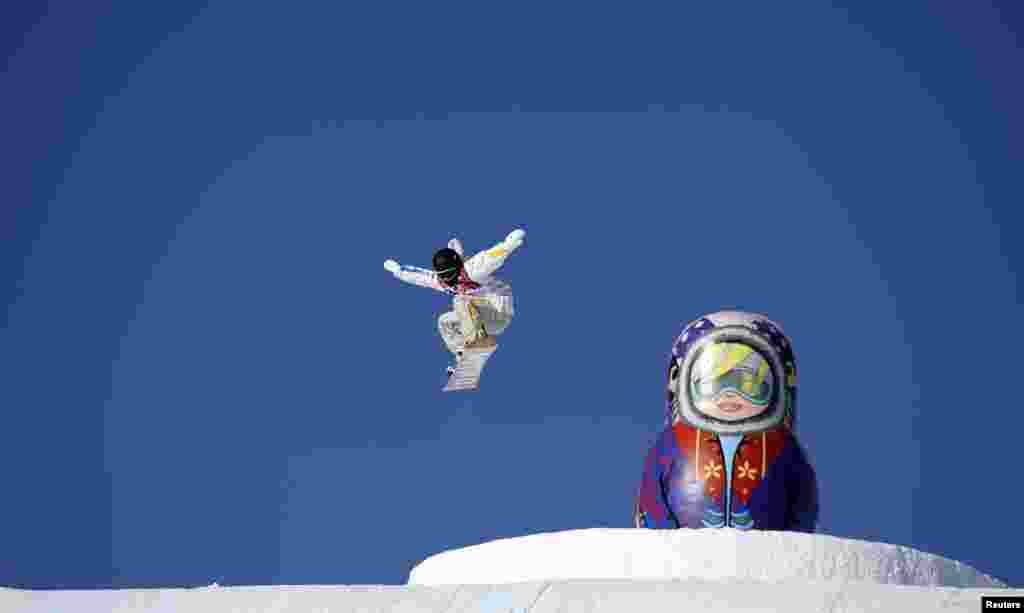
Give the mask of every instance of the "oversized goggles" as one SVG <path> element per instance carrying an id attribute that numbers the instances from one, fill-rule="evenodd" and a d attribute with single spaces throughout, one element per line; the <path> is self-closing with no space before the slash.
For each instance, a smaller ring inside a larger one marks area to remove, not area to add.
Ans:
<path id="1" fill-rule="evenodd" d="M 737 394 L 753 404 L 763 406 L 768 405 L 773 399 L 775 381 L 769 360 L 748 345 L 737 342 L 717 342 L 704 347 L 694 362 L 689 377 L 690 394 L 695 402 L 715 400 L 727 392 Z"/>

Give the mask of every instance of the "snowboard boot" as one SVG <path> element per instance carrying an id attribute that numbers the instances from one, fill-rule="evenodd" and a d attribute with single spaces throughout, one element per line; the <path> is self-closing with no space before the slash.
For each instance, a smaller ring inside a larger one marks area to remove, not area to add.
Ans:
<path id="1" fill-rule="evenodd" d="M 471 350 L 480 349 L 484 350 L 496 347 L 497 343 L 495 338 L 483 332 L 480 332 L 475 339 L 465 344 L 465 350 Z"/>

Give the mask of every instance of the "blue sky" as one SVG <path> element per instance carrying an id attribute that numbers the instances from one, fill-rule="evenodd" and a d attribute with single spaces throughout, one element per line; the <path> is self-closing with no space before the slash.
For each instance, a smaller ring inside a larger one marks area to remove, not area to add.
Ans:
<path id="1" fill-rule="evenodd" d="M 795 344 L 801 379 L 801 435 L 822 480 L 822 532 L 909 545 L 966 561 L 1017 586 L 1023 582 L 1011 519 L 1022 502 L 1013 434 L 1024 425 L 1015 389 L 1021 344 L 1017 233 L 1022 153 L 1019 15 L 985 4 L 902 2 L 900 7 L 799 2 L 767 8 L 753 4 L 480 8 L 474 5 L 359 10 L 299 3 L 286 8 L 225 1 L 143 10 L 124 1 L 29 9 L 6 25 L 2 154 L 8 166 L 0 259 L 6 315 L 0 337 L 6 478 L 0 584 L 33 587 L 155 586 L 288 583 L 403 583 L 415 562 L 445 549 L 534 532 L 628 524 L 644 452 L 662 423 L 664 372 L 671 341 L 688 320 L 725 307 L 762 311 L 783 324 Z M 475 395 L 441 394 L 447 359 L 434 323 L 447 304 L 443 295 L 401 284 L 382 269 L 384 258 L 421 266 L 453 235 L 471 251 L 487 248 L 517 226 L 527 229 L 526 242 L 500 273 L 515 289 L 517 314 Z"/>

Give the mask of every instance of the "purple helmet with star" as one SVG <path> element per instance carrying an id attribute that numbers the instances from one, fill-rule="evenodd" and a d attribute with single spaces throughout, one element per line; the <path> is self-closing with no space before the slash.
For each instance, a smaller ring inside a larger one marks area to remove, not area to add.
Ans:
<path id="1" fill-rule="evenodd" d="M 666 425 L 684 421 L 700 429 L 721 434 L 749 433 L 770 430 L 782 425 L 790 429 L 795 428 L 796 408 L 796 363 L 791 343 L 779 324 L 760 314 L 741 311 L 721 311 L 706 315 L 689 323 L 673 343 L 668 369 Z"/>

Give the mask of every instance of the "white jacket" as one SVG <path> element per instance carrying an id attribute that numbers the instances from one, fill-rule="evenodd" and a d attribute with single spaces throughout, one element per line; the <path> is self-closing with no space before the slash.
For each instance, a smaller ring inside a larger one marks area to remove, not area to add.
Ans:
<path id="1" fill-rule="evenodd" d="M 461 284 L 455 288 L 447 286 L 438 280 L 436 273 L 432 270 L 411 266 L 402 265 L 394 274 L 396 278 L 407 283 L 429 288 L 451 295 L 498 296 L 511 296 L 511 285 L 493 276 L 496 271 L 502 266 L 509 255 L 521 246 L 524 233 L 518 229 L 507 238 L 490 249 L 480 252 L 464 262 L 464 272 L 474 284 Z M 452 239 L 448 246 L 462 255 L 462 247 L 458 239 Z"/>

